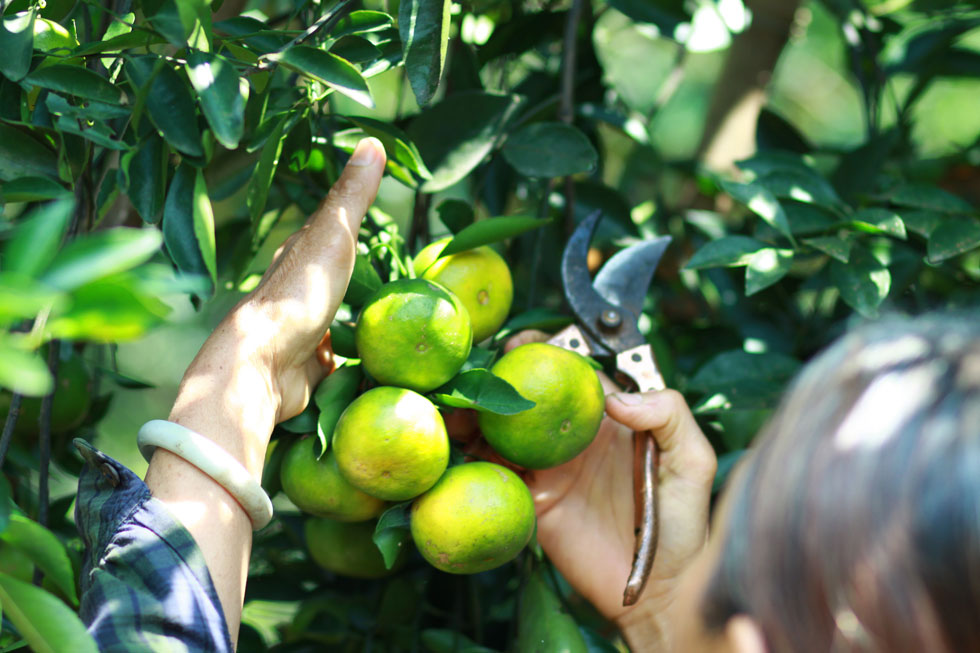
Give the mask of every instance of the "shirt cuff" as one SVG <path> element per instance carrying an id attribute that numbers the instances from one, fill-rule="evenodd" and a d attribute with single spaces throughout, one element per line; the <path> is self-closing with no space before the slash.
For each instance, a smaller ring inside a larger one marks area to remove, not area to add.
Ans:
<path id="1" fill-rule="evenodd" d="M 231 653 L 233 648 L 219 599 L 200 550 L 190 534 L 159 500 L 152 497 L 146 484 L 128 468 L 102 453 L 83 440 L 75 439 L 73 443 L 85 461 L 79 480 L 75 512 L 76 525 L 86 548 L 82 571 L 80 616 L 102 651 L 201 651 Z"/>

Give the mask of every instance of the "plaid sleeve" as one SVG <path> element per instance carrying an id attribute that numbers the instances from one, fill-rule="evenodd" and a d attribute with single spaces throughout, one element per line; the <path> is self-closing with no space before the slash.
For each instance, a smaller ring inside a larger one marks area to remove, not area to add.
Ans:
<path id="1" fill-rule="evenodd" d="M 200 550 L 190 534 L 132 471 L 82 440 L 77 439 L 73 442 L 85 461 L 79 482 L 75 513 L 76 524 L 86 548 L 82 572 L 80 615 L 102 651 L 200 651 L 230 653 L 234 650 L 216 591 Z"/>

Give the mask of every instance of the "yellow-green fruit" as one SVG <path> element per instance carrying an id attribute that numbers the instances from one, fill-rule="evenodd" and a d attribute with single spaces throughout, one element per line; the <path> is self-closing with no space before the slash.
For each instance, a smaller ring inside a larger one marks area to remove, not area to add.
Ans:
<path id="1" fill-rule="evenodd" d="M 413 262 L 414 268 L 422 277 L 442 284 L 458 296 L 468 311 L 471 321 L 474 342 L 480 342 L 496 333 L 508 316 L 513 298 L 513 285 L 510 270 L 503 258 L 492 249 L 485 246 L 461 252 L 439 259 L 439 255 L 451 239 L 447 238 L 432 243 L 419 252 Z"/>
<path id="2" fill-rule="evenodd" d="M 481 431 L 488 442 L 506 460 L 529 469 L 543 469 L 559 465 L 572 459 L 587 447 L 596 436 L 604 409 L 604 393 L 596 372 L 582 356 L 553 345 L 542 343 L 530 343 L 516 348 L 499 359 L 492 368 L 492 372 L 509 383 L 523 396 L 536 404 L 532 409 L 511 415 L 480 413 L 478 419 Z"/>
<path id="3" fill-rule="evenodd" d="M 372 297 L 360 313 L 355 332 L 356 347 L 365 370 L 382 384 L 407 388 L 425 393 L 443 384 L 456 374 L 468 357 L 472 342 L 472 331 L 468 312 L 460 299 L 440 284 L 422 279 L 403 279 L 383 285 Z"/>
<path id="4" fill-rule="evenodd" d="M 404 564 L 406 557 L 404 548 L 399 554 L 390 570 L 385 568 L 383 557 L 372 539 L 376 522 L 345 523 L 323 518 L 311 518 L 306 521 L 305 532 L 307 547 L 313 560 L 320 566 L 336 574 L 357 578 L 370 579 L 382 578 L 395 572 Z"/>
<path id="5" fill-rule="evenodd" d="M 88 414 L 91 404 L 90 388 L 91 378 L 81 357 L 73 356 L 65 360 L 60 360 L 55 382 L 51 411 L 51 433 L 61 433 L 73 430 L 82 424 Z M 20 436 L 36 435 L 39 431 L 39 418 L 41 410 L 42 397 L 23 397 L 19 416 L 14 432 Z M 0 396 L 0 416 L 5 416 L 9 410 L 11 395 L 4 391 Z"/>
<path id="6" fill-rule="evenodd" d="M 281 481 L 284 492 L 295 505 L 307 513 L 340 521 L 351 522 L 364 521 L 377 516 L 385 509 L 385 502 L 359 490 L 346 481 L 339 469 L 333 451 L 328 449 L 318 461 L 315 456 L 316 438 L 310 437 L 299 440 L 291 446 L 283 461 L 281 472 Z"/>
<path id="7" fill-rule="evenodd" d="M 518 635 L 515 646 L 516 653 L 587 653 L 589 648 L 575 620 L 566 610 L 560 599 L 547 583 L 542 569 L 538 568 L 527 580 L 520 602 L 520 615 L 518 625 Z"/>
<path id="8" fill-rule="evenodd" d="M 460 574 L 475 573 L 495 568 L 513 559 L 529 541 L 535 526 L 534 503 L 527 486 L 513 471 L 494 463 L 474 462 L 449 468 L 436 485 L 413 503 L 411 515 L 411 532 L 416 546 L 428 562 L 442 571 Z"/>
<path id="9" fill-rule="evenodd" d="M 442 417 L 432 402 L 416 392 L 402 388 L 383 386 L 369 390 L 353 401 L 342 414 L 334 430 L 333 447 L 340 472 L 353 486 L 373 496 L 390 501 L 403 501 L 415 497 L 429 489 L 440 477 L 447 467 L 449 458 L 449 441 Z"/>

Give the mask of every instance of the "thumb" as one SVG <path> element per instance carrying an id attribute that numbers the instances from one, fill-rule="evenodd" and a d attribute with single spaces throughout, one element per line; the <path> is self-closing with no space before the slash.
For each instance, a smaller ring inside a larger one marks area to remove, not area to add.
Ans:
<path id="1" fill-rule="evenodd" d="M 682 395 L 677 391 L 669 389 L 638 394 L 616 393 L 607 396 L 606 409 L 609 416 L 635 431 L 651 431 L 661 450 L 661 465 L 670 468 L 680 476 L 699 483 L 713 481 L 717 463 L 714 451 L 699 427 Z"/>

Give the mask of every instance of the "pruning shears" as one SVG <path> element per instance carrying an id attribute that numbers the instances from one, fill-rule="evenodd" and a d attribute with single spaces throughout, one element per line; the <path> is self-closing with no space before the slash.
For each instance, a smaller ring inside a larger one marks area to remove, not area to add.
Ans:
<path id="1" fill-rule="evenodd" d="M 586 262 L 590 242 L 602 212 L 596 211 L 583 220 L 574 231 L 563 252 L 561 273 L 565 296 L 576 318 L 575 322 L 554 336 L 549 342 L 575 352 L 596 358 L 615 357 L 617 373 L 640 392 L 665 389 L 665 384 L 654 357 L 653 350 L 639 330 L 638 321 L 646 294 L 656 268 L 671 239 L 667 236 L 646 240 L 623 249 L 612 256 L 592 279 Z M 638 599 L 652 570 L 658 539 L 658 480 L 659 448 L 651 431 L 633 433 L 634 459 L 635 544 L 633 565 L 624 593 L 623 606 L 633 605 Z"/>

